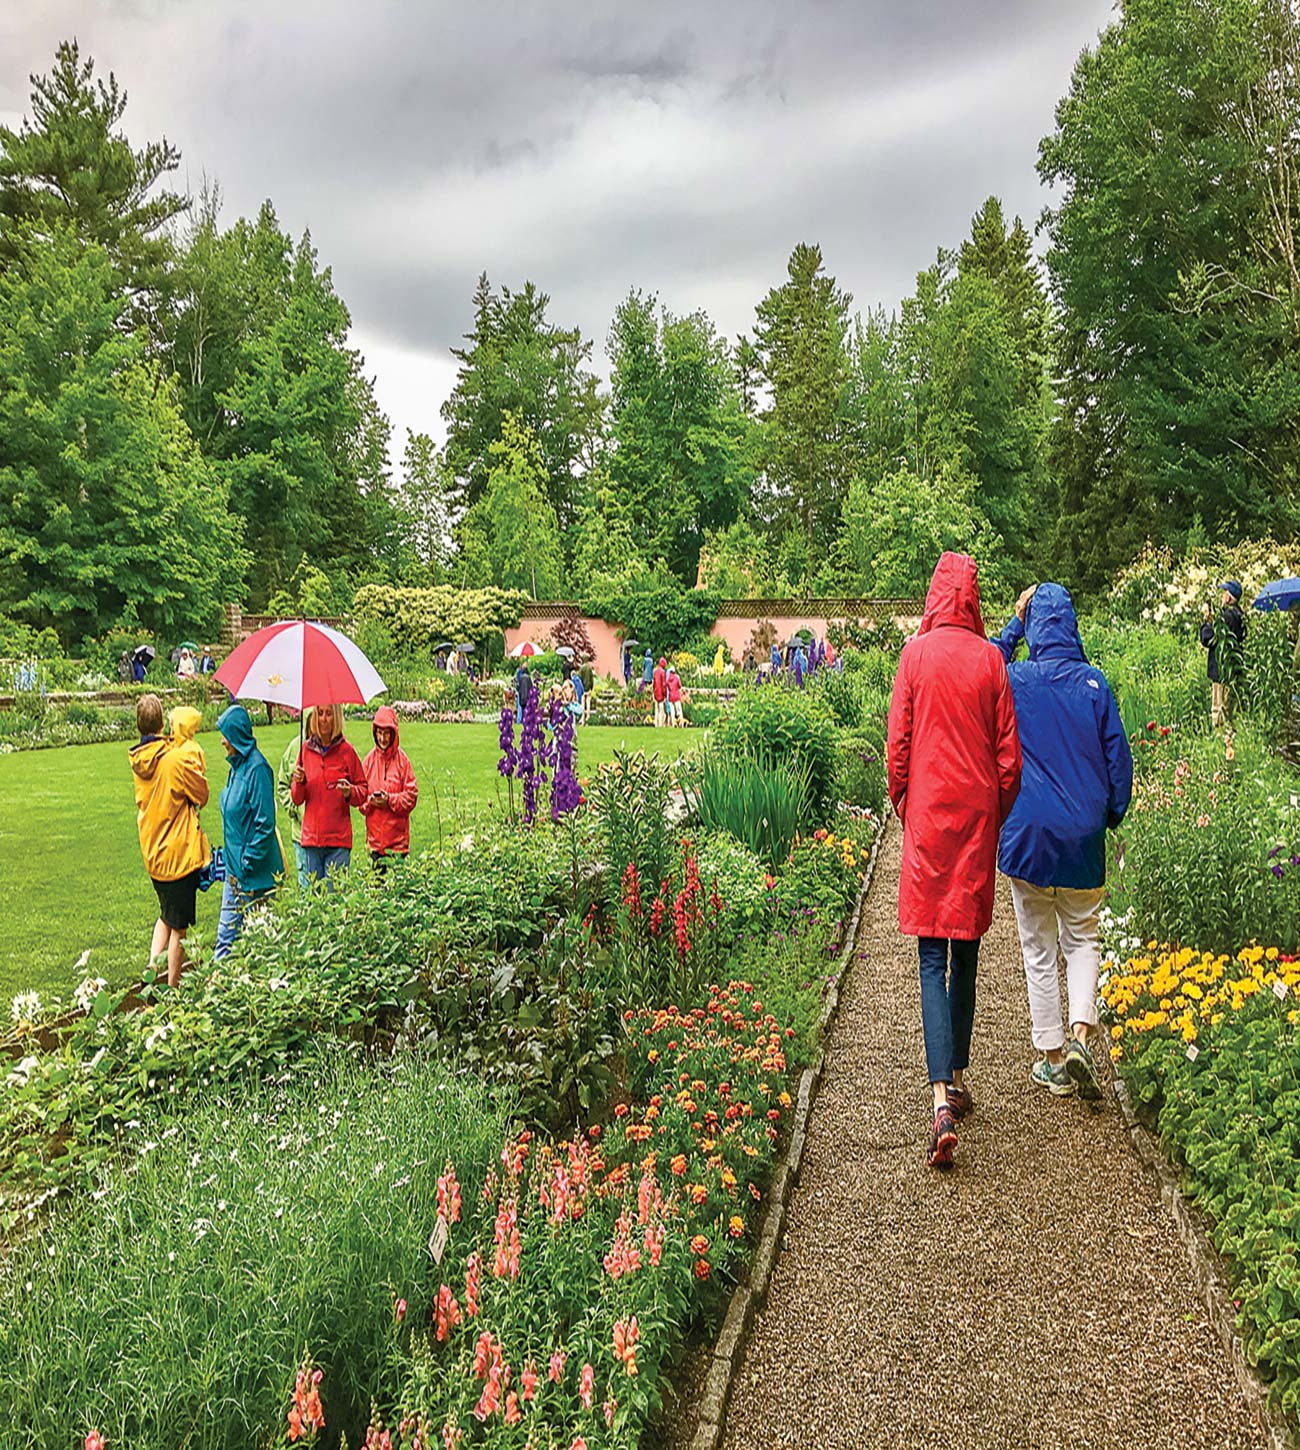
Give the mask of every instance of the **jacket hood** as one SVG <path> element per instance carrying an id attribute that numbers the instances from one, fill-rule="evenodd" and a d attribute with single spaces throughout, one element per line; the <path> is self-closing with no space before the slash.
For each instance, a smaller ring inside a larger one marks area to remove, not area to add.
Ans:
<path id="1" fill-rule="evenodd" d="M 939 625 L 954 625 L 984 635 L 980 604 L 976 561 L 971 556 L 944 551 L 936 565 L 926 598 L 924 614 L 918 633 L 923 635 Z"/>
<path id="2" fill-rule="evenodd" d="M 666 668 L 667 663 L 665 657 L 660 657 L 658 664 L 658 668 Z"/>
<path id="3" fill-rule="evenodd" d="M 1071 595 L 1062 585 L 1049 582 L 1038 586 L 1030 601 L 1026 614 L 1025 635 L 1031 660 L 1060 659 L 1086 661 Z"/>
<path id="4" fill-rule="evenodd" d="M 170 720 L 173 739 L 178 742 L 193 740 L 202 719 L 201 712 L 190 706 L 177 706 L 172 710 Z"/>
<path id="5" fill-rule="evenodd" d="M 242 760 L 255 748 L 255 740 L 249 715 L 243 705 L 235 704 L 228 707 L 217 720 L 217 728 L 233 749 L 236 757 Z"/>
<path id="6" fill-rule="evenodd" d="M 394 733 L 392 749 L 400 748 L 400 729 L 397 714 L 391 706 L 383 705 L 377 710 L 372 723 L 372 736 L 375 736 L 375 742 L 378 746 L 376 731 L 382 728 L 391 729 Z"/>
<path id="7" fill-rule="evenodd" d="M 157 737 L 130 749 L 131 768 L 134 774 L 142 780 L 150 780 L 156 772 L 159 760 L 171 744 L 166 737 Z"/>

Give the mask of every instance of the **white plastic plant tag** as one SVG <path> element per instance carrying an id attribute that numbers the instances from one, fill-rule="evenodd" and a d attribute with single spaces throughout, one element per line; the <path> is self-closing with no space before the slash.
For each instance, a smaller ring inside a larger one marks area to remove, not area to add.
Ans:
<path id="1" fill-rule="evenodd" d="M 1188 1044 L 1186 1055 L 1189 1061 L 1195 1062 L 1199 1055 L 1199 1050 L 1195 1043 Z"/>
<path id="2" fill-rule="evenodd" d="M 1272 988 L 1275 997 L 1280 1001 L 1285 999 L 1288 993 L 1287 984 L 1283 979 L 1277 978 L 1274 982 Z"/>
<path id="3" fill-rule="evenodd" d="M 1300 796 L 1295 793 L 1290 793 L 1290 803 L 1293 808 L 1300 807 Z"/>
<path id="4" fill-rule="evenodd" d="M 439 1218 L 431 1235 L 428 1244 L 430 1254 L 436 1264 L 440 1264 L 447 1245 L 449 1234 L 447 1225 L 444 1219 Z"/>

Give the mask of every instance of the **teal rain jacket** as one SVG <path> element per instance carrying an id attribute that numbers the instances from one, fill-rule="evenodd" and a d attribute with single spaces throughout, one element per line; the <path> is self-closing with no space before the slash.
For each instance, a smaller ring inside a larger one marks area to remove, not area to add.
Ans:
<path id="1" fill-rule="evenodd" d="M 233 749 L 228 780 L 220 795 L 226 871 L 245 893 L 268 891 L 285 869 L 275 827 L 275 796 L 273 770 L 256 745 L 249 715 L 241 704 L 228 707 L 218 719 L 217 727 Z"/>

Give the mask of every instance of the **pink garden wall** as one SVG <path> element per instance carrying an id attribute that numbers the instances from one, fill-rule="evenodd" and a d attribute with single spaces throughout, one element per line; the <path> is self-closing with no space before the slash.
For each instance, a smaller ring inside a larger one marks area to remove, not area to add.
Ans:
<path id="1" fill-rule="evenodd" d="M 913 600 L 843 599 L 827 600 L 766 600 L 724 601 L 710 633 L 725 642 L 733 659 L 740 661 L 756 627 L 763 621 L 772 623 L 781 644 L 802 628 L 810 630 L 819 639 L 825 638 L 829 624 L 850 619 L 890 618 L 909 634 L 919 621 L 922 601 Z M 527 605 L 520 627 L 504 631 L 507 652 L 525 639 L 541 645 L 549 641 L 556 625 L 565 617 L 582 617 L 595 652 L 593 667 L 597 674 L 621 680 L 622 627 L 598 618 L 579 615 L 576 605 L 538 601 Z M 642 641 L 641 653 L 647 643 L 658 652 L 657 641 Z"/>

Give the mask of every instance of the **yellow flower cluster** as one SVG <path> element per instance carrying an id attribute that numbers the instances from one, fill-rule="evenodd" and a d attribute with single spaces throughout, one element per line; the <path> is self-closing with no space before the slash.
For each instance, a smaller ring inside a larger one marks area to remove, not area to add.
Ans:
<path id="1" fill-rule="evenodd" d="M 837 837 L 835 833 L 822 828 L 814 833 L 812 844 L 839 854 L 840 863 L 846 871 L 855 871 L 860 880 L 864 875 L 863 864 L 870 859 L 870 851 L 864 848 L 854 839 L 846 835 Z"/>
<path id="2" fill-rule="evenodd" d="M 1126 1039 L 1158 1031 L 1192 1045 L 1205 1030 L 1221 1022 L 1226 1012 L 1238 1013 L 1249 999 L 1265 990 L 1280 992 L 1284 1001 L 1300 991 L 1300 962 L 1283 962 L 1277 948 L 1253 944 L 1239 951 L 1235 958 L 1152 942 L 1146 955 L 1134 956 L 1122 965 L 1105 963 L 1108 975 L 1102 994 L 1112 1039 L 1111 1058 L 1122 1059 Z M 1300 1010 L 1288 1010 L 1288 1020 L 1296 1023 Z"/>

